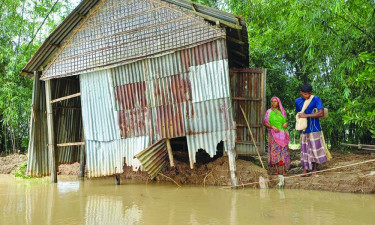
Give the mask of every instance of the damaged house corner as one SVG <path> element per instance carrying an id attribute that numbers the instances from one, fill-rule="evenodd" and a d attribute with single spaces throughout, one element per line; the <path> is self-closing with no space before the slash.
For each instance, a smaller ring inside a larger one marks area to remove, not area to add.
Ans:
<path id="1" fill-rule="evenodd" d="M 173 149 L 168 149 L 171 139 L 185 137 L 191 169 L 196 161 L 196 153 L 202 148 L 211 158 L 216 155 L 218 143 L 222 141 L 228 158 L 232 184 L 236 184 L 235 154 L 250 155 L 256 153 L 239 106 L 245 110 L 257 143 L 264 153 L 264 131 L 261 117 L 264 113 L 265 70 L 247 68 L 249 59 L 246 26 L 243 18 L 195 3 L 193 10 L 190 2 L 185 0 L 111 0 L 93 1 L 83 0 L 77 8 L 58 26 L 25 67 L 24 71 L 35 71 L 30 132 L 28 174 L 32 176 L 51 176 L 56 178 L 57 164 L 81 162 L 81 171 L 86 168 L 88 177 L 99 177 L 122 173 L 124 166 L 140 167 L 154 177 L 173 159 Z M 58 51 L 53 50 L 50 41 L 62 46 Z M 52 61 L 45 61 L 53 55 Z M 48 65 L 40 71 L 42 65 Z M 85 15 L 84 19 L 77 14 Z"/>

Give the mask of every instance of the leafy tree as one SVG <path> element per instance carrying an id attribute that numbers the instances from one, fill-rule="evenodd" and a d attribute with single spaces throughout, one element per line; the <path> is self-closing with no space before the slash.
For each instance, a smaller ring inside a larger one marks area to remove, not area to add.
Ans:
<path id="1" fill-rule="evenodd" d="M 59 15 L 67 15 L 71 10 L 73 6 L 68 0 L 61 1 L 49 0 L 40 1 L 36 0 L 1 0 L 0 3 L 0 152 L 5 151 L 6 153 L 15 152 L 19 149 L 23 150 L 27 147 L 28 141 L 28 122 L 30 114 L 30 105 L 32 86 L 32 79 L 19 75 L 21 70 L 46 37 L 56 26 L 64 18 Z"/>
<path id="2" fill-rule="evenodd" d="M 330 109 L 330 118 L 322 121 L 323 128 L 331 143 L 336 146 L 345 141 L 367 143 L 372 142 L 370 130 L 374 133 L 375 101 L 374 86 L 375 12 L 373 1 L 361 0 L 346 1 L 342 0 L 322 0 L 318 1 L 296 0 L 227 0 L 227 10 L 246 17 L 249 35 L 249 42 L 250 62 L 252 66 L 268 68 L 268 78 L 267 97 L 275 95 L 280 97 L 291 114 L 294 108 L 294 100 L 299 94 L 298 88 L 301 83 L 310 82 L 315 88 L 315 94 L 321 97 L 325 106 Z"/>

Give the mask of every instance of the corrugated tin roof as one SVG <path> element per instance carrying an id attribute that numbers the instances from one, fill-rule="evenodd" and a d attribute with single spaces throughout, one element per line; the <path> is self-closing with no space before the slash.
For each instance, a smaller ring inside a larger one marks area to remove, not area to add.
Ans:
<path id="1" fill-rule="evenodd" d="M 100 0 L 83 0 L 67 17 L 49 36 L 39 48 L 37 51 L 25 66 L 22 71 L 23 74 L 33 75 L 33 71 L 38 71 L 42 65 L 45 65 L 46 61 L 57 51 L 56 46 L 60 46 L 62 43 L 80 23 L 89 12 Z M 245 55 L 248 55 L 247 31 L 244 19 L 229 13 L 224 12 L 220 10 L 194 3 L 194 7 L 197 12 L 225 21 L 235 24 L 238 18 L 240 24 L 243 28 L 241 32 L 242 34 L 242 41 L 245 43 L 243 48 L 241 48 Z M 160 0 L 175 5 L 176 5 L 189 10 L 193 10 L 192 2 L 184 0 Z M 227 31 L 227 36 L 232 36 L 238 40 L 237 32 L 232 32 L 229 27 Z M 246 64 L 249 56 L 246 56 L 243 63 Z"/>

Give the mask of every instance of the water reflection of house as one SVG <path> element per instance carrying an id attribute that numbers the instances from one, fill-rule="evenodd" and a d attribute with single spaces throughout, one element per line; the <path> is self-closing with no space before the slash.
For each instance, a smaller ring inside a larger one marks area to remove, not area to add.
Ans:
<path id="1" fill-rule="evenodd" d="M 54 31 L 46 40 L 24 68 L 22 73 L 34 76 L 29 152 L 28 173 L 34 176 L 51 175 L 56 182 L 56 164 L 83 161 L 85 156 L 89 178 L 122 173 L 124 162 L 133 166 L 133 158 L 138 152 L 145 151 L 138 155 L 144 169 L 154 176 L 168 162 L 167 146 L 178 137 L 187 143 L 190 166 L 195 166 L 197 149 L 203 149 L 212 157 L 216 154 L 218 142 L 222 141 L 229 159 L 232 182 L 236 183 L 234 154 L 252 154 L 254 149 L 239 107 L 243 106 L 249 118 L 257 143 L 263 151 L 264 132 L 261 122 L 264 106 L 264 70 L 247 68 L 249 59 L 246 26 L 243 18 L 222 11 L 183 0 L 84 0 Z"/>

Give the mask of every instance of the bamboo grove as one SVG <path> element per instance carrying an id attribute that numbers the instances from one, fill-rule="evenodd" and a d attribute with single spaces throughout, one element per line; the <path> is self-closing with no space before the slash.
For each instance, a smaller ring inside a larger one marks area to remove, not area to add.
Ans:
<path id="1" fill-rule="evenodd" d="M 30 109 L 32 86 L 32 79 L 19 75 L 20 71 L 50 32 L 56 27 L 63 18 L 61 15 L 67 15 L 74 7 L 73 1 L 39 0 L 0 0 L 0 153 L 5 154 L 14 153 L 19 151 L 23 152 L 27 149 L 28 141 L 28 124 L 30 116 Z"/>

